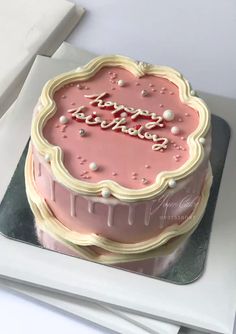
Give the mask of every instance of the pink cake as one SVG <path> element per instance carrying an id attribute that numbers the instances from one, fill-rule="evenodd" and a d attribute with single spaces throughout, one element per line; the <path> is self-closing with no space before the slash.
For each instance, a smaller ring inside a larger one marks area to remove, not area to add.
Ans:
<path id="1" fill-rule="evenodd" d="M 167 67 L 155 66 L 120 56 L 97 57 L 83 67 L 50 80 L 44 87 L 32 121 L 31 141 L 26 166 L 26 186 L 28 198 L 36 219 L 38 229 L 75 247 L 80 246 L 85 247 L 98 253 L 105 250 L 112 258 L 112 254 L 121 254 L 126 258 L 135 254 L 148 254 L 177 237 L 188 233 L 196 228 L 204 212 L 208 198 L 212 179 L 209 157 L 211 143 L 210 126 L 210 116 L 207 106 L 195 93 L 179 72 Z"/>

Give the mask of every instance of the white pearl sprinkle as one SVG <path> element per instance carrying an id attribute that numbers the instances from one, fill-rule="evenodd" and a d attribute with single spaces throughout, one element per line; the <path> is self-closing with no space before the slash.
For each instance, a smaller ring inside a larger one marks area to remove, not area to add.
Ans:
<path id="1" fill-rule="evenodd" d="M 141 93 L 141 95 L 145 97 L 146 95 L 147 97 L 148 93 L 146 90 L 142 90 Z"/>
<path id="2" fill-rule="evenodd" d="M 169 187 L 171 188 L 175 188 L 176 186 L 176 181 L 173 179 L 171 179 L 168 183 Z"/>
<path id="3" fill-rule="evenodd" d="M 127 113 L 125 112 L 123 112 L 119 115 L 123 118 L 126 118 L 127 117 Z"/>
<path id="4" fill-rule="evenodd" d="M 193 97 L 196 93 L 194 90 L 191 90 L 190 92 Z"/>
<path id="5" fill-rule="evenodd" d="M 142 178 L 141 180 L 143 184 L 147 184 L 148 182 L 146 178 Z"/>
<path id="6" fill-rule="evenodd" d="M 199 137 L 199 144 L 200 142 L 203 146 L 204 145 L 206 141 L 205 138 L 201 137 L 200 139 Z"/>
<path id="7" fill-rule="evenodd" d="M 171 133 L 175 135 L 178 135 L 180 132 L 180 128 L 176 126 L 173 126 L 171 129 Z"/>
<path id="8" fill-rule="evenodd" d="M 83 129 L 80 129 L 79 131 L 79 135 L 82 137 L 84 137 L 86 133 L 87 132 Z"/>
<path id="9" fill-rule="evenodd" d="M 118 80 L 117 82 L 118 86 L 122 87 L 125 86 L 125 81 L 123 80 Z"/>
<path id="10" fill-rule="evenodd" d="M 107 188 L 103 188 L 101 193 L 102 195 L 102 197 L 106 198 L 110 197 L 111 193 L 109 189 Z"/>
<path id="11" fill-rule="evenodd" d="M 98 167 L 96 163 L 95 162 L 91 162 L 89 165 L 90 170 L 95 171 L 99 168 Z"/>
<path id="12" fill-rule="evenodd" d="M 169 109 L 168 109 L 164 111 L 163 114 L 163 118 L 167 121 L 172 121 L 174 119 L 175 115 L 173 111 Z"/>
<path id="13" fill-rule="evenodd" d="M 69 119 L 65 116 L 60 116 L 59 120 L 61 124 L 65 124 L 68 123 Z"/>
<path id="14" fill-rule="evenodd" d="M 44 158 L 46 162 L 50 162 L 51 158 L 50 160 L 50 155 L 49 154 L 45 154 Z"/>

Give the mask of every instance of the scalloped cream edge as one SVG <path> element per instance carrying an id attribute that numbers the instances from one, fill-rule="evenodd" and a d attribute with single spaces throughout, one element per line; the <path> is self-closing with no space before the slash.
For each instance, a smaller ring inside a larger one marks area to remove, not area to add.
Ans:
<path id="1" fill-rule="evenodd" d="M 62 239 L 74 244 L 82 246 L 97 246 L 113 253 L 128 254 L 136 254 L 149 251 L 161 246 L 173 238 L 187 233 L 199 223 L 204 213 L 209 196 L 212 180 L 212 172 L 210 162 L 198 205 L 194 209 L 191 215 L 180 225 L 176 224 L 168 227 L 158 236 L 141 242 L 131 244 L 116 242 L 94 234 L 87 235 L 74 231 L 72 231 L 66 227 L 54 216 L 44 199 L 42 199 L 36 190 L 33 173 L 33 165 L 31 148 L 29 148 L 25 165 L 25 173 L 26 193 L 32 210 L 36 218 L 40 216 L 44 223 L 44 227 L 54 235 L 58 235 Z"/>
<path id="2" fill-rule="evenodd" d="M 123 254 L 115 253 L 103 254 L 99 254 L 95 252 L 88 246 L 81 246 L 75 245 L 46 229 L 43 218 L 41 216 L 39 211 L 38 215 L 35 221 L 37 228 L 45 232 L 51 236 L 55 240 L 59 242 L 77 254 L 78 257 L 88 260 L 95 261 L 102 264 L 107 264 L 128 263 L 126 262 L 145 260 L 152 258 L 161 256 L 161 257 L 170 255 L 183 243 L 188 239 L 193 232 L 194 232 L 198 225 L 195 225 L 194 228 L 187 233 L 180 236 L 172 239 L 165 244 L 153 250 L 147 252 L 135 254 Z"/>
<path id="3" fill-rule="evenodd" d="M 41 106 L 39 112 L 34 115 L 32 122 L 31 133 L 31 137 L 33 144 L 42 156 L 49 154 L 51 167 L 53 175 L 57 181 L 72 191 L 85 195 L 95 196 L 100 195 L 103 188 L 108 188 L 113 196 L 121 200 L 130 202 L 140 200 L 144 200 L 153 198 L 162 192 L 168 187 L 168 183 L 170 179 L 181 180 L 196 170 L 204 158 L 204 150 L 203 146 L 199 141 L 200 137 L 205 137 L 210 127 L 210 114 L 208 108 L 202 99 L 192 95 L 191 87 L 188 81 L 177 71 L 169 67 L 152 65 L 135 61 L 127 57 L 114 55 L 98 57 L 92 60 L 86 65 L 73 71 L 59 75 L 45 84 L 40 99 Z M 112 180 L 104 180 L 97 183 L 91 183 L 74 178 L 65 167 L 63 163 L 63 151 L 59 146 L 55 146 L 49 143 L 43 136 L 43 129 L 48 120 L 56 113 L 56 105 L 53 96 L 56 91 L 63 86 L 73 81 L 87 80 L 96 74 L 99 70 L 106 66 L 121 67 L 129 71 L 137 77 L 148 75 L 155 75 L 167 79 L 179 87 L 180 101 L 198 111 L 199 115 L 199 124 L 196 130 L 192 134 L 188 136 L 187 142 L 189 147 L 189 160 L 182 166 L 174 171 L 164 171 L 158 174 L 156 178 L 155 183 L 143 189 L 132 189 L 124 187 Z"/>

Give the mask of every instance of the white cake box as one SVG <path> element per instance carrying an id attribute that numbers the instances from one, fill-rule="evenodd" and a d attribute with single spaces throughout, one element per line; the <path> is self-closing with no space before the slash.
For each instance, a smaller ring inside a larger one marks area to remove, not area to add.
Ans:
<path id="1" fill-rule="evenodd" d="M 235 157 L 233 146 L 233 133 L 229 150 L 218 200 L 211 238 L 206 270 L 202 278 L 193 284 L 185 286 L 178 286 L 127 272 L 50 252 L 18 242 L 8 240 L 1 236 L 0 241 L 0 250 L 3 255 L 0 260 L 1 275 L 7 277 L 29 283 L 37 286 L 62 292 L 66 294 L 99 301 L 119 308 L 132 310 L 155 318 L 164 319 L 212 332 L 225 333 L 232 333 L 235 310 L 235 286 L 236 266 L 234 262 L 234 255 L 236 248 L 234 237 L 236 230 L 234 222 L 234 195 L 236 170 L 232 168 Z M 30 85 L 23 87 L 26 91 L 24 105 L 25 113 L 14 114 L 12 121 L 15 137 L 5 135 L 9 128 L 4 128 L 4 121 L 0 131 L 0 154 L 4 162 L 1 166 L 1 199 L 4 194 L 29 135 L 32 107 L 36 102 L 45 78 L 38 75 Z M 46 62 L 50 63 L 47 73 L 48 77 L 74 67 L 74 65 L 40 57 L 32 70 L 41 73 Z M 226 109 L 228 103 L 233 102 L 226 99 L 208 96 L 207 100 L 210 106 L 216 101 L 216 107 L 213 112 L 220 115 L 222 106 Z M 236 123 L 233 111 L 229 111 L 224 117 L 233 127 Z M 21 109 L 18 104 L 19 112 Z"/>
<path id="2" fill-rule="evenodd" d="M 84 9 L 68 1 L 50 0 L 52 1 L 42 0 L 39 2 L 35 0 L 18 0 L 17 2 L 1 1 L 0 6 L 0 37 L 1 43 L 0 66 L 1 75 L 0 78 L 0 118 L 14 101 L 19 93 L 24 81 L 36 55 L 41 54 L 49 56 L 55 51 L 62 42 L 69 34 L 78 22 L 84 13 Z M 45 17 L 50 17 L 50 20 L 45 20 Z"/>

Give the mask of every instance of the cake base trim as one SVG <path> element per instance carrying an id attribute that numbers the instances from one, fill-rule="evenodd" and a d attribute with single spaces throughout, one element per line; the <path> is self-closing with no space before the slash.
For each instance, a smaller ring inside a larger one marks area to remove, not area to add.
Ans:
<path id="1" fill-rule="evenodd" d="M 165 244 L 171 239 L 187 233 L 193 229 L 194 227 L 198 225 L 204 213 L 210 192 L 212 181 L 212 172 L 210 164 L 208 170 L 198 205 L 194 209 L 191 215 L 180 225 L 175 224 L 164 229 L 162 233 L 156 237 L 141 242 L 130 244 L 113 241 L 95 234 L 85 235 L 78 232 L 72 231 L 66 227 L 56 218 L 54 216 L 47 204 L 39 195 L 36 190 L 34 181 L 32 155 L 31 147 L 29 147 L 27 158 L 26 157 L 25 171 L 26 193 L 33 213 L 37 220 L 40 220 L 43 224 L 45 229 L 55 235 L 59 236 L 62 240 L 66 240 L 73 244 L 83 246 L 96 246 L 113 253 L 126 254 L 137 254 L 150 251 Z"/>
<path id="2" fill-rule="evenodd" d="M 105 254 L 99 254 L 99 252 L 95 252 L 90 246 L 81 246 L 71 243 L 57 235 L 51 233 L 51 231 L 46 230 L 44 222 L 40 216 L 35 221 L 37 231 L 37 235 L 41 230 L 46 233 L 54 239 L 64 245 L 68 250 L 74 253 L 69 256 L 76 256 L 83 259 L 97 262 L 103 264 L 110 264 L 127 263 L 137 261 L 146 260 L 152 258 L 160 257 L 164 257 L 169 255 L 176 251 L 181 245 L 187 242 L 187 240 L 195 230 L 197 226 L 187 233 L 176 238 L 172 239 L 165 244 L 157 248 L 147 252 L 136 254 L 123 254 L 108 252 Z M 42 244 L 44 247 L 54 251 L 58 251 L 50 248 L 46 247 Z M 63 254 L 67 255 L 66 253 L 60 252 Z"/>

